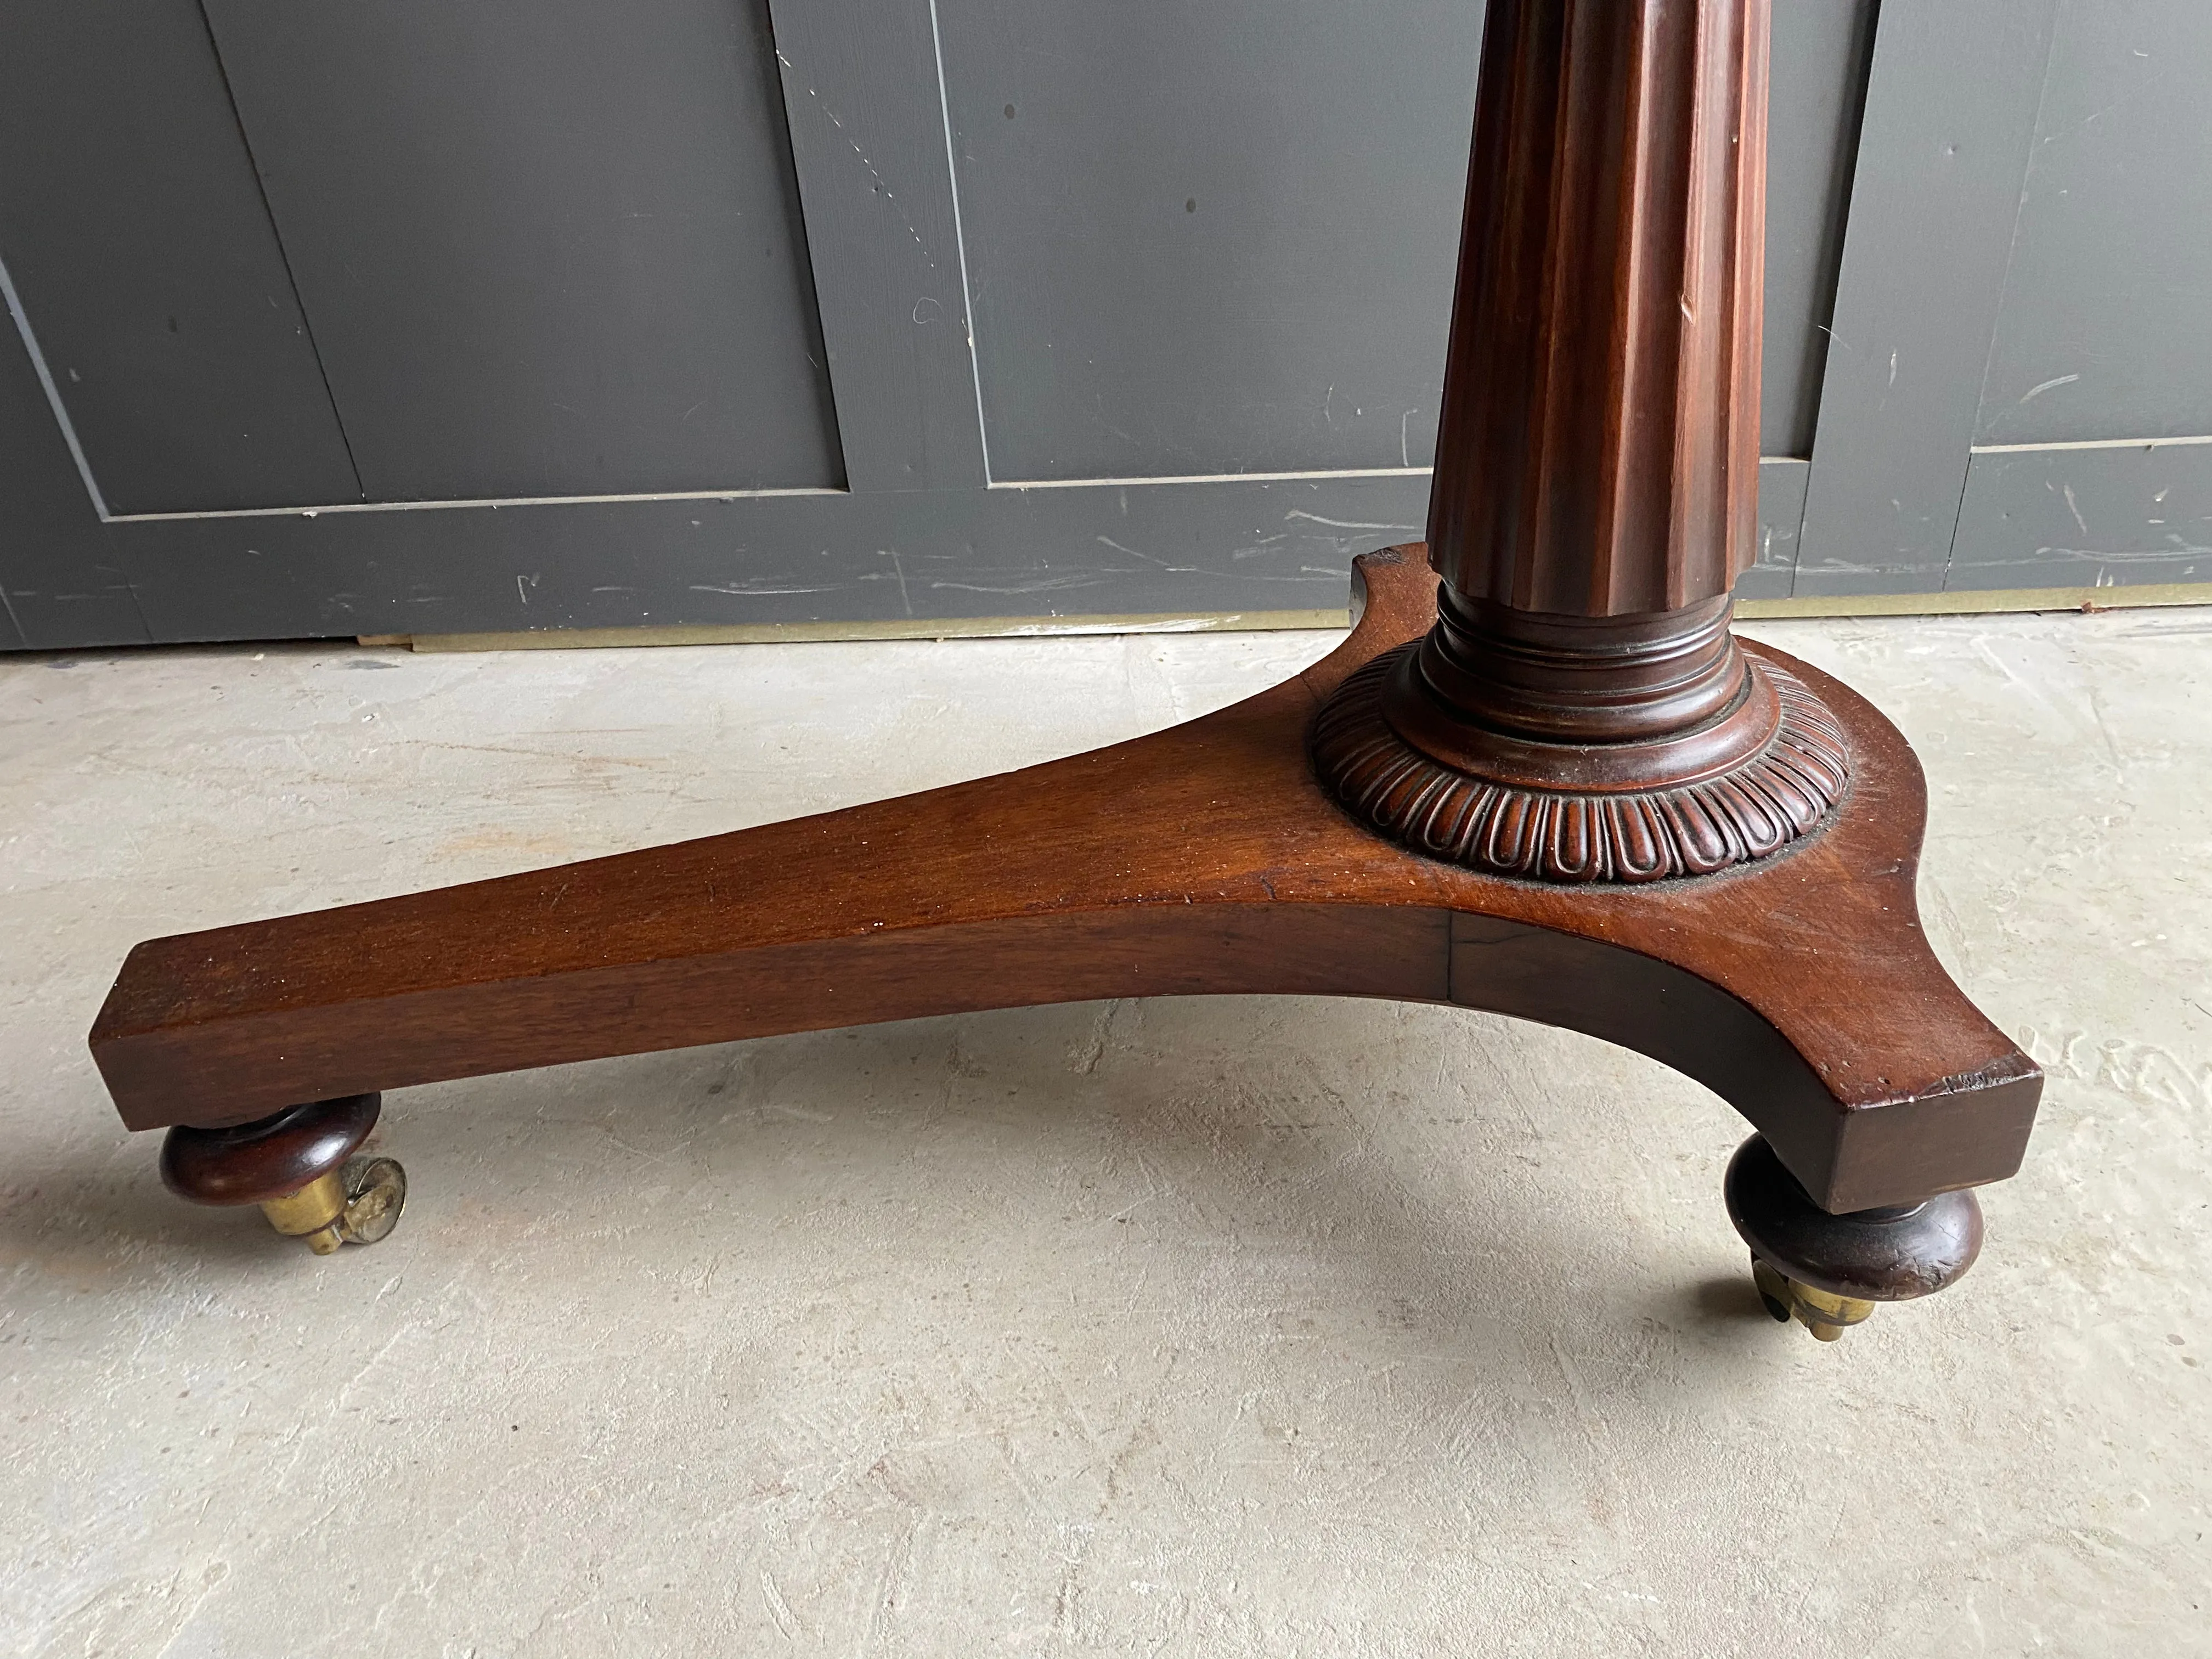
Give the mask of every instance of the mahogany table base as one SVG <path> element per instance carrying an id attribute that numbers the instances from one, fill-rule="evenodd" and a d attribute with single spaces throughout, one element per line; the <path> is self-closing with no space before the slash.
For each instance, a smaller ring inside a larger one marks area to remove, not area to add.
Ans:
<path id="1" fill-rule="evenodd" d="M 1833 715 L 1850 758 L 1849 790 L 1824 824 L 1768 859 L 1717 874 L 1624 885 L 1553 885 L 1490 875 L 1409 851 L 1357 821 L 1317 781 L 1309 747 L 1317 709 L 1356 671 L 1424 634 L 1437 615 L 1424 550 L 1407 547 L 1360 560 L 1366 605 L 1352 635 L 1322 663 L 1264 694 L 1180 727 L 1072 758 L 887 802 L 539 872 L 141 944 L 130 956 L 91 1035 L 94 1055 L 129 1127 L 171 1129 L 164 1175 L 198 1201 L 275 1205 L 280 1228 L 334 1241 L 389 1228 L 392 1188 L 341 1179 L 385 1089 L 594 1058 L 905 1018 L 1081 1000 L 1194 994 L 1340 994 L 1460 1005 L 1578 1030 L 1642 1052 L 1712 1087 L 1759 1130 L 1730 1172 L 1729 1208 L 1753 1253 L 1769 1307 L 1831 1338 L 1877 1303 L 1925 1295 L 1966 1270 L 1980 1237 L 1971 1186 L 2006 1178 L 2021 1163 L 2041 1083 L 2037 1069 L 1952 983 L 1923 939 L 1913 896 L 1925 796 L 1919 767 L 1899 733 L 1844 685 L 1761 646 L 1744 649 L 1806 684 Z M 345 1209 L 368 1192 L 368 1226 L 349 1232 Z"/>

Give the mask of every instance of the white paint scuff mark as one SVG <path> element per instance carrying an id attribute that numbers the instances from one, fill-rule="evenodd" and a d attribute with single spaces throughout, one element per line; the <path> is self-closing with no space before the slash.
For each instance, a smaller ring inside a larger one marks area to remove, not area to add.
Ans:
<path id="1" fill-rule="evenodd" d="M 1001 584 L 971 583 L 939 580 L 930 582 L 932 590 L 969 592 L 996 595 L 1012 595 L 1081 588 L 1099 585 L 1102 579 L 1095 575 L 1070 575 L 1046 576 Z"/>
<path id="2" fill-rule="evenodd" d="M 1106 536 L 1099 536 L 1096 539 L 1102 544 L 1114 550 L 1136 557 L 1170 574 L 1205 574 L 1200 567 L 1173 565 L 1160 558 L 1119 543 Z"/>
<path id="3" fill-rule="evenodd" d="M 2019 404 L 2025 405 L 2045 393 L 2065 386 L 2079 382 L 2083 378 L 2078 373 L 2049 380 L 2033 387 L 2018 400 Z"/>
<path id="4" fill-rule="evenodd" d="M 805 90 L 854 153 L 873 181 L 875 192 L 892 206 L 933 270 L 939 267 L 927 242 L 898 202 L 887 180 L 834 111 L 828 105 L 816 88 L 809 85 Z M 793 69 L 789 59 L 778 52 L 778 59 L 787 70 Z"/>
<path id="5" fill-rule="evenodd" d="M 715 593 L 738 597 L 763 597 L 817 594 L 836 591 L 839 585 L 811 586 L 774 586 L 754 584 L 693 584 L 689 590 L 693 592 Z"/>
<path id="6" fill-rule="evenodd" d="M 1407 533 L 1417 533 L 1422 527 L 1416 525 L 1345 521 L 1330 519 L 1300 509 L 1291 509 L 1285 514 L 1285 521 L 1303 520 L 1334 528 Z"/>
<path id="7" fill-rule="evenodd" d="M 879 556 L 890 560 L 906 615 L 910 618 L 915 616 L 902 556 L 896 550 L 878 550 Z"/>

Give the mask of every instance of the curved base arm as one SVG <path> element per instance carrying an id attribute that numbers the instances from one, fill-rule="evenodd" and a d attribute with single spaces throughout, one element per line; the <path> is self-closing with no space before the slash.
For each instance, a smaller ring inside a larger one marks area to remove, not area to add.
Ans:
<path id="1" fill-rule="evenodd" d="M 1461 1004 L 1574 1028 L 1643 1051 L 1704 1081 L 1742 1110 L 1814 1200 L 1832 1212 L 1901 1204 L 2011 1175 L 2022 1156 L 2041 1081 L 2034 1066 L 1956 989 L 1925 945 L 1912 899 L 1925 797 L 1917 765 L 1899 734 L 1848 689 L 1778 653 L 1748 648 L 1808 680 L 1840 722 L 1853 757 L 1851 790 L 1829 827 L 1771 860 L 1717 876 L 1611 889 L 1546 887 L 1460 869 L 1401 848 L 1354 822 L 1315 781 L 1307 734 L 1321 701 L 1364 664 L 1420 635 L 1435 613 L 1419 549 L 1362 559 L 1368 602 L 1359 626 L 1333 655 L 1291 683 L 1184 726 L 1060 762 L 885 803 L 490 881 L 146 943 L 132 951 L 91 1033 L 93 1052 L 127 1125 L 217 1127 L 263 1118 L 285 1106 L 470 1075 L 784 1032 L 990 1007 L 1103 998 L 1205 993 L 1334 994 Z"/>

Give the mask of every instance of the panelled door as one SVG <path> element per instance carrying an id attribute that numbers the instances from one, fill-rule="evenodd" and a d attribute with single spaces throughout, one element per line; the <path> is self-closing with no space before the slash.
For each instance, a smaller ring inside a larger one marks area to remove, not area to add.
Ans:
<path id="1" fill-rule="evenodd" d="M 1799 597 L 2212 583 L 2212 9 L 2199 0 L 1883 0 L 1794 588 Z"/>
<path id="2" fill-rule="evenodd" d="M 1481 23 L 1480 0 L 360 0 L 345 7 L 276 0 L 5 0 L 0 32 L 0 252 L 15 331 L 0 343 L 0 642 L 14 647 L 266 637 L 994 617 L 1192 617 L 1340 611 L 1352 555 L 1418 532 L 1424 519 Z M 2034 496 L 2007 445 L 2135 420 L 2141 375 L 2082 376 L 2004 408 L 2071 291 L 2018 275 L 2014 232 L 2118 265 L 2111 235 L 2142 205 L 2022 214 L 2081 167 L 2113 169 L 2191 107 L 2186 58 L 2204 27 L 2180 1 L 1777 0 L 1762 557 L 1745 591 L 1768 596 L 1948 580 L 1952 543 Z M 2157 108 L 2108 125 L 2102 160 L 2064 150 L 2045 69 L 2126 90 L 2105 25 L 2159 13 Z M 2206 376 L 2113 320 L 2080 317 L 2081 353 L 2131 349 L 2167 378 L 2159 428 L 2209 428 L 2187 405 Z M 1946 257 L 1945 290 L 1984 301 L 1980 351 L 1914 287 Z M 1893 340 L 1906 392 L 1951 420 L 1944 457 L 1877 382 Z M 1994 585 L 2024 585 L 1981 551 L 1971 567 Z"/>

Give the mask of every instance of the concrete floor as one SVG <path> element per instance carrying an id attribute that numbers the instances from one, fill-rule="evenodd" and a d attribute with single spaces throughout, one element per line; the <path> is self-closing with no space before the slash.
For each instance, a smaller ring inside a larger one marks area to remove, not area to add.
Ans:
<path id="1" fill-rule="evenodd" d="M 386 1243 L 318 1261 L 240 1214 L 188 1210 L 159 1189 L 151 1142 L 118 1131 L 82 1042 L 115 964 L 140 937 L 513 870 L 830 807 L 1084 749 L 1215 707 L 1291 672 L 1330 641 L 1280 635 L 422 657 L 331 647 L 95 653 L 0 663 L 0 1647 L 31 1655 L 1576 1656 L 1872 1659 L 1915 1654 L 2212 1656 L 2212 612 L 1769 624 L 1753 630 L 1850 679 L 1904 726 L 1931 772 L 1935 817 L 1923 897 L 1938 951 L 2052 1078 L 2027 1173 L 1986 1194 L 1991 1245 L 1964 1285 L 1825 1347 L 1759 1315 L 1718 1191 L 1741 1123 L 1700 1087 L 1593 1041 L 1463 1012 L 1346 1002 L 1190 1000 L 1018 1011 L 741 1044 L 398 1092 L 379 1139 L 413 1174 L 407 1219 Z"/>

